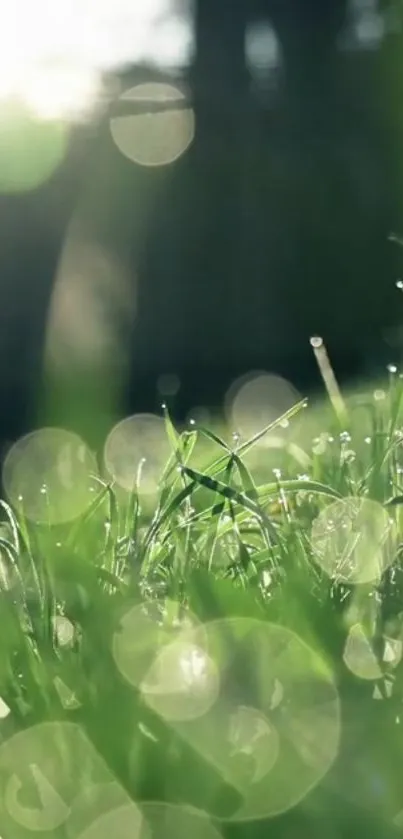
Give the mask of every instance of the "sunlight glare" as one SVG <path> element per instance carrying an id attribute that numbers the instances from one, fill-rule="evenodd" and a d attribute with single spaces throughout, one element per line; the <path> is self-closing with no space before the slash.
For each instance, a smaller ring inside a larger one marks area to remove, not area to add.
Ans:
<path id="1" fill-rule="evenodd" d="M 126 340 L 133 322 L 136 301 L 135 286 L 121 262 L 104 247 L 99 246 L 96 242 L 87 241 L 82 231 L 71 228 L 63 251 L 52 295 L 46 332 L 45 355 L 46 365 L 50 372 L 57 374 L 64 372 L 74 375 L 77 371 L 88 370 L 105 372 L 124 364 L 127 354 Z"/>
<path id="2" fill-rule="evenodd" d="M 190 0 L 180 3 L 176 0 L 150 0 L 146 3 L 134 3 L 130 0 L 60 0 L 56 3 L 50 3 L 46 0 L 15 0 L 2 8 L 0 24 L 0 97 L 17 97 L 30 104 L 37 114 L 46 118 L 74 117 L 93 107 L 101 81 L 103 73 L 136 63 L 145 62 L 159 66 L 180 67 L 189 62 L 194 40 L 192 31 L 193 9 Z"/>

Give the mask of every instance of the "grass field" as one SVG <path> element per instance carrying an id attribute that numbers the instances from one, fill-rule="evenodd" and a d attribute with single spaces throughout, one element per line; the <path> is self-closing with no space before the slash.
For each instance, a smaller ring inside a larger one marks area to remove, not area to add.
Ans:
<path id="1" fill-rule="evenodd" d="M 157 839 L 185 833 L 237 836 L 298 836 L 325 832 L 341 837 L 362 829 L 378 836 L 399 834 L 396 819 L 403 806 L 400 778 L 403 765 L 403 599 L 401 544 L 403 491 L 403 380 L 392 368 L 384 384 L 363 395 L 349 394 L 342 404 L 301 402 L 251 439 L 194 425 L 177 432 L 166 410 L 163 418 L 172 453 L 155 493 L 144 495 L 139 471 L 129 494 L 98 476 L 92 502 L 81 517 L 68 524 L 33 524 L 22 508 L 2 502 L 0 586 L 1 629 L 0 656 L 0 833 L 2 839 L 31 836 L 133 835 L 137 812 L 134 802 L 159 802 L 160 810 L 144 807 Z M 17 776 L 37 793 L 10 792 L 9 779 Z"/>

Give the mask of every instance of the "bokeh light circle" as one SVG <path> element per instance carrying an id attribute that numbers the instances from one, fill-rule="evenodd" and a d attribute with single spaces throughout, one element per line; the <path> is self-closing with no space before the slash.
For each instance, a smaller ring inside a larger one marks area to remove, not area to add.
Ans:
<path id="1" fill-rule="evenodd" d="M 46 122 L 34 117 L 26 106 L 14 100 L 0 102 L 0 193 L 18 193 L 32 190 L 46 182 L 53 174 L 62 162 L 66 154 L 69 136 L 69 127 L 61 121 Z"/>
<path id="2" fill-rule="evenodd" d="M 61 524 L 72 520 L 83 514 L 93 499 L 94 477 L 97 473 L 97 465 L 95 456 L 81 438 L 76 434 L 61 428 L 43 428 L 20 438 L 7 453 L 3 467 L 3 484 L 6 495 L 12 504 L 23 511 L 27 518 L 38 523 Z"/>
<path id="3" fill-rule="evenodd" d="M 396 536 L 394 525 L 387 510 L 375 501 L 365 498 L 347 497 L 336 501 L 325 507 L 313 523 L 311 537 L 315 560 L 330 578 L 350 584 L 370 583 L 379 580 L 385 570 L 393 561 L 395 556 Z"/>
<path id="4" fill-rule="evenodd" d="M 217 698 L 219 687 L 219 675 L 215 663 L 206 652 L 204 629 L 193 615 L 173 601 L 162 600 L 134 606 L 123 615 L 119 630 L 113 636 L 112 651 L 117 667 L 130 684 L 140 690 L 146 703 L 163 718 L 169 721 L 190 720 L 204 714 Z"/>
<path id="5" fill-rule="evenodd" d="M 138 164 L 147 167 L 156 167 L 172 163 L 185 153 L 193 140 L 195 132 L 195 116 L 192 108 L 183 107 L 184 93 L 176 87 L 170 84 L 153 82 L 139 85 L 123 93 L 120 100 L 133 103 L 133 114 L 111 117 L 110 128 L 114 142 L 124 156 Z M 179 107 L 166 109 L 166 103 L 179 102 Z M 135 109 L 144 106 L 144 111 L 136 114 Z M 147 103 L 151 104 L 147 111 Z M 159 103 L 162 108 L 158 110 Z"/>
<path id="6" fill-rule="evenodd" d="M 222 783 L 215 796 L 213 815 L 229 820 L 246 821 L 274 816 L 293 807 L 320 781 L 329 769 L 338 753 L 340 730 L 340 711 L 338 694 L 330 670 L 319 655 L 290 630 L 280 626 L 249 618 L 231 618 L 214 621 L 194 629 L 188 640 L 196 644 L 202 630 L 205 651 L 216 666 L 220 679 L 219 694 L 216 700 L 204 714 L 191 720 L 169 722 L 178 734 L 206 764 L 212 766 Z M 229 805 L 228 786 L 237 794 Z M 204 808 L 209 811 L 211 802 L 205 802 Z"/>
<path id="7" fill-rule="evenodd" d="M 82 821 L 83 800 L 88 802 L 93 789 L 102 784 L 110 783 L 114 780 L 108 768 L 78 725 L 64 722 L 47 722 L 31 726 L 13 735 L 0 745 L 0 821 L 2 830 L 15 839 L 26 839 L 27 835 L 78 836 L 69 829 L 75 819 Z M 63 834 L 58 832 L 63 827 Z"/>
<path id="8" fill-rule="evenodd" d="M 268 425 L 278 419 L 295 404 L 300 400 L 300 393 L 287 381 L 281 377 L 264 372 L 257 372 L 240 378 L 230 387 L 226 397 L 226 412 L 232 428 L 244 438 L 248 438 L 259 432 Z"/>
<path id="9" fill-rule="evenodd" d="M 182 721 L 195 719 L 205 714 L 217 699 L 219 688 L 219 676 L 215 663 L 199 644 L 180 639 L 162 648 L 156 656 L 140 685 L 141 692 L 148 705 L 167 721 Z"/>
<path id="10" fill-rule="evenodd" d="M 113 636 L 112 651 L 116 665 L 126 680 L 134 687 L 143 690 L 145 696 L 149 695 L 149 703 L 157 703 L 160 696 L 159 709 L 164 705 L 163 694 L 172 694 L 175 682 L 180 694 L 186 692 L 186 667 L 192 671 L 192 667 L 197 670 L 202 681 L 208 661 L 203 660 L 204 650 L 203 631 L 197 618 L 187 609 L 170 599 L 152 601 L 148 603 L 136 604 L 124 612 L 121 619 L 119 629 Z M 180 668 L 181 656 L 185 661 L 184 670 Z M 196 629 L 200 630 L 197 634 L 197 641 L 194 636 Z M 199 685 L 203 695 L 203 684 Z M 184 704 L 187 698 L 183 695 Z"/>
<path id="11" fill-rule="evenodd" d="M 113 428 L 106 441 L 104 449 L 104 459 L 106 470 L 121 488 L 129 492 L 135 487 L 139 476 L 139 491 L 146 493 L 152 493 L 157 491 L 160 478 L 171 454 L 171 449 L 166 431 L 165 422 L 162 418 L 152 414 L 139 414 L 124 419 Z"/>

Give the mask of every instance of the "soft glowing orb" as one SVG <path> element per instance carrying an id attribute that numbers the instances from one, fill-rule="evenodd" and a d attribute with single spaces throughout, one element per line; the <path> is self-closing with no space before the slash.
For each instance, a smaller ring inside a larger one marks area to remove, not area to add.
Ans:
<path id="1" fill-rule="evenodd" d="M 1 825 L 7 835 L 19 839 L 26 839 L 27 831 L 42 836 L 46 834 L 53 835 L 61 826 L 68 831 L 62 835 L 78 835 L 69 833 L 68 825 L 76 808 L 76 802 L 98 784 L 112 781 L 113 777 L 79 726 L 69 723 L 52 722 L 35 725 L 14 735 L 0 745 L 0 803 Z"/>
<path id="2" fill-rule="evenodd" d="M 134 114 L 113 117 L 110 122 L 111 133 L 115 143 L 123 155 L 139 165 L 153 167 L 171 164 L 184 154 L 193 140 L 195 132 L 195 117 L 193 108 L 183 108 L 184 93 L 174 86 L 160 83 L 147 83 L 128 90 L 121 96 L 121 100 L 132 101 Z M 179 107 L 164 108 L 164 105 L 175 101 L 179 102 Z M 135 113 L 136 108 L 141 107 L 141 112 Z M 161 111 L 158 110 L 157 104 L 161 104 Z M 149 102 L 150 108 L 146 110 Z"/>
<path id="3" fill-rule="evenodd" d="M 127 345 L 126 340 L 132 326 L 135 307 L 135 291 L 123 266 L 108 250 L 93 242 L 86 240 L 79 225 L 75 224 L 71 228 L 61 260 L 51 302 L 47 327 L 45 355 L 47 368 L 56 375 L 63 373 L 79 376 L 85 371 L 97 372 L 102 371 L 104 379 L 108 371 L 119 369 L 126 356 Z"/>
<path id="4" fill-rule="evenodd" d="M 141 684 L 141 691 L 148 705 L 162 717 L 169 721 L 186 721 L 198 718 L 206 713 L 216 700 L 219 692 L 219 676 L 215 663 L 199 645 L 181 639 L 165 647 L 158 653 Z"/>
<path id="5" fill-rule="evenodd" d="M 97 466 L 95 457 L 78 435 L 60 428 L 45 428 L 26 435 L 13 445 L 6 456 L 3 467 L 3 483 L 6 494 L 12 504 L 23 511 L 26 517 L 39 523 L 57 524 L 70 521 L 80 516 L 92 501 L 93 476 L 97 474 Z"/>
<path id="6" fill-rule="evenodd" d="M 281 377 L 262 372 L 242 377 L 231 386 L 226 397 L 226 409 L 232 428 L 244 438 L 248 438 L 259 432 L 271 423 L 278 419 L 295 404 L 299 401 L 300 396 L 294 387 Z"/>
<path id="7" fill-rule="evenodd" d="M 242 803 L 225 815 L 225 819 L 238 821 L 261 819 L 286 811 L 297 803 L 323 778 L 337 755 L 340 731 L 340 711 L 337 691 L 330 672 L 320 656 L 286 628 L 247 618 L 231 618 L 205 624 L 203 647 L 215 665 L 221 680 L 218 698 L 203 715 L 191 720 L 170 720 L 171 727 L 220 775 L 224 784 L 232 786 Z M 224 788 L 215 795 L 215 805 L 221 813 L 226 794 Z M 188 636 L 188 642 L 197 644 L 200 627 Z"/>
<path id="8" fill-rule="evenodd" d="M 143 681 L 147 679 L 151 667 L 163 650 L 176 643 L 187 644 L 189 637 L 193 638 L 193 630 L 200 625 L 196 618 L 189 612 L 173 601 L 169 600 L 160 600 L 149 603 L 137 604 L 127 610 L 122 617 L 119 630 L 113 636 L 112 652 L 117 666 L 124 677 L 132 686 L 139 688 Z"/>
<path id="9" fill-rule="evenodd" d="M 245 56 L 247 65 L 252 75 L 258 75 L 271 73 L 282 65 L 282 51 L 279 39 L 269 20 L 259 20 L 248 25 L 245 38 Z"/>
<path id="10" fill-rule="evenodd" d="M 158 490 L 159 481 L 171 454 L 171 449 L 166 432 L 165 421 L 160 417 L 150 414 L 139 414 L 124 419 L 113 428 L 106 441 L 104 449 L 104 460 L 107 471 L 120 487 L 130 492 L 138 484 L 139 492 L 152 493 Z"/>
<path id="11" fill-rule="evenodd" d="M 16 193 L 30 191 L 44 183 L 55 173 L 65 157 L 69 136 L 69 129 L 64 123 L 57 121 L 50 123 L 44 123 L 35 118 L 26 105 L 22 104 L 18 101 L 8 100 L 0 101 L 0 193 Z"/>
<path id="12" fill-rule="evenodd" d="M 332 579 L 351 584 L 369 583 L 379 580 L 385 570 L 393 561 L 395 554 L 395 528 L 386 509 L 376 502 L 365 498 L 349 497 L 334 502 L 323 509 L 313 524 L 311 537 L 315 560 Z"/>

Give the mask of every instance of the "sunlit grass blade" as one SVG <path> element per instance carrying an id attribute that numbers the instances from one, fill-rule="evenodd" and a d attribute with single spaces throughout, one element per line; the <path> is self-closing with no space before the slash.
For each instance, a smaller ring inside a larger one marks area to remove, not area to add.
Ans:
<path id="1" fill-rule="evenodd" d="M 66 543 L 67 547 L 73 550 L 85 535 L 86 529 L 90 521 L 97 513 L 106 499 L 111 488 L 111 484 L 107 484 L 100 479 L 97 480 L 101 485 L 100 491 L 91 503 L 86 511 L 75 524 L 73 524 Z"/>
<path id="2" fill-rule="evenodd" d="M 234 462 L 238 470 L 239 475 L 245 492 L 250 499 L 256 503 L 260 502 L 259 501 L 259 494 L 255 483 L 250 472 L 240 457 L 235 453 L 233 455 Z"/>
<path id="3" fill-rule="evenodd" d="M 166 522 L 177 513 L 184 501 L 191 495 L 195 488 L 195 482 L 191 482 L 180 491 L 177 494 L 169 503 L 165 509 L 160 514 L 152 523 L 145 538 L 141 553 L 142 555 L 143 566 L 141 570 L 142 575 L 146 574 L 148 570 L 148 565 L 146 558 L 147 551 L 154 540 Z"/>
<path id="4" fill-rule="evenodd" d="M 243 493 L 239 492 L 233 488 L 207 475 L 198 472 L 185 466 L 184 472 L 191 480 L 203 487 L 210 490 L 228 500 L 236 504 L 254 514 L 260 520 L 276 540 L 276 532 L 269 518 L 259 506 L 259 505 L 252 501 Z"/>
<path id="5" fill-rule="evenodd" d="M 246 441 L 237 447 L 237 455 L 241 456 L 247 453 L 262 439 L 268 434 L 273 431 L 284 423 L 288 422 L 300 413 L 307 405 L 307 399 L 302 399 L 282 415 L 270 423 Z M 225 455 L 214 461 L 208 469 L 208 474 L 213 477 L 220 473 L 225 466 L 227 456 Z"/>

